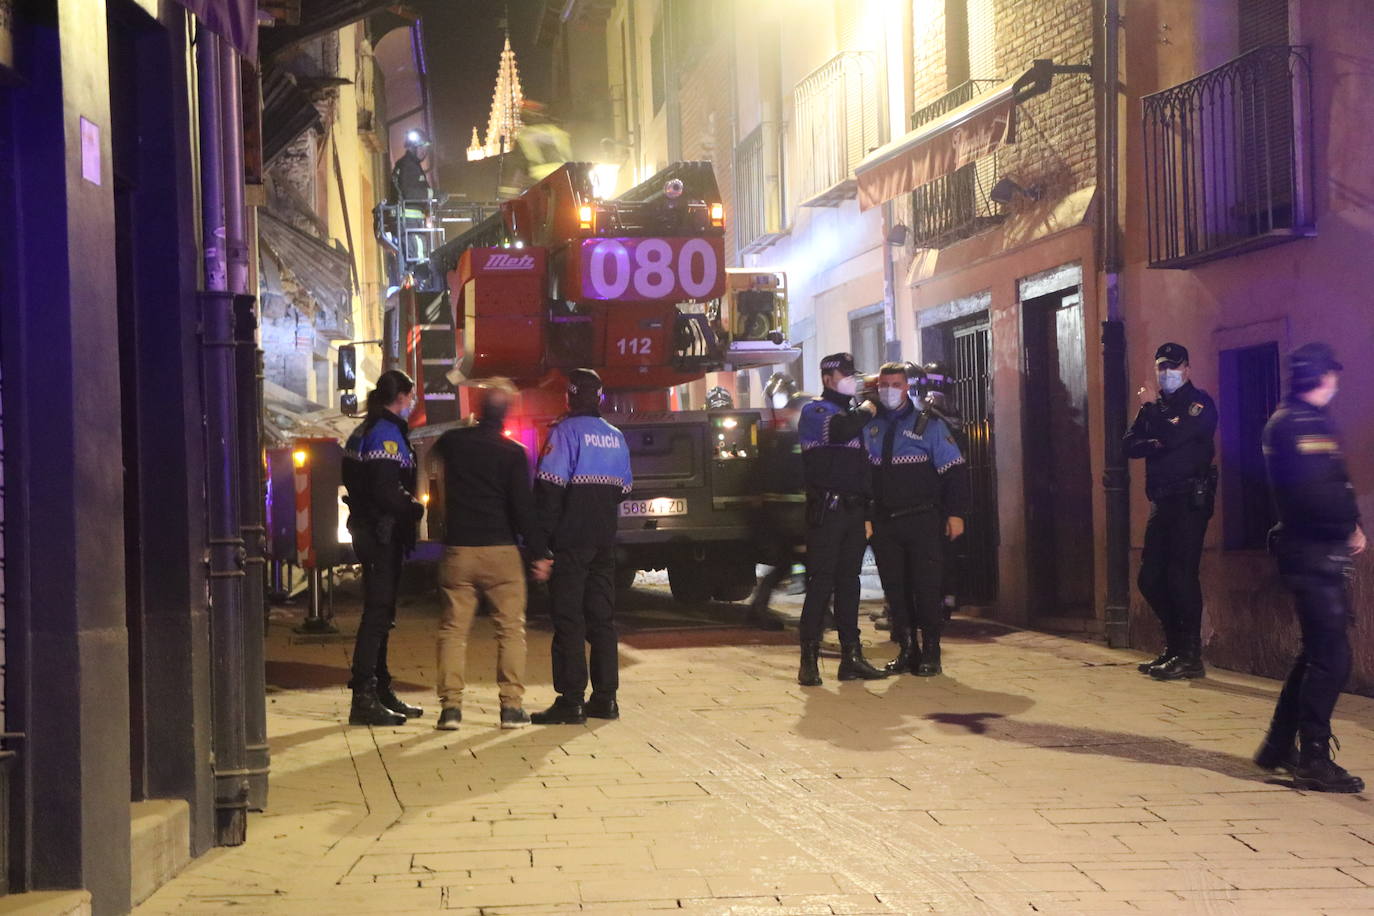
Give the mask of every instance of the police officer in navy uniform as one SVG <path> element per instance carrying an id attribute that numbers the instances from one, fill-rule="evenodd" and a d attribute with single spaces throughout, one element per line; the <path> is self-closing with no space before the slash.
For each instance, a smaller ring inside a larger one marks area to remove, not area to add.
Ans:
<path id="1" fill-rule="evenodd" d="M 962 536 L 968 493 L 965 460 L 947 424 L 928 409 L 917 409 L 910 397 L 907 365 L 893 361 L 881 367 L 877 381 L 879 401 L 878 412 L 864 428 L 864 438 L 873 472 L 874 501 L 872 545 L 892 618 L 892 631 L 900 652 L 886 670 L 932 676 L 942 672 L 940 638 L 945 621 L 942 603 L 944 541 Z"/>
<path id="2" fill-rule="evenodd" d="M 588 718 L 618 719 L 618 645 L 614 619 L 614 547 L 618 526 L 619 504 L 632 489 L 630 454 L 622 432 L 600 416 L 602 381 L 592 369 L 574 369 L 569 375 L 568 412 L 551 430 L 538 465 L 535 486 L 536 506 L 553 553 L 554 563 L 549 585 L 554 633 L 551 649 L 553 685 L 558 695 L 551 707 L 530 717 L 535 724 L 579 724 Z M 590 678 L 592 695 L 584 704 L 584 694 Z M 586 645 L 590 645 L 590 670 L 588 664 Z"/>
<path id="3" fill-rule="evenodd" d="M 968 458 L 968 439 L 963 419 L 954 403 L 950 400 L 951 382 L 945 367 L 937 362 L 931 362 L 915 372 L 919 399 L 924 410 L 943 421 L 963 457 Z M 966 565 L 965 537 L 945 539 L 942 581 L 944 616 L 947 622 L 958 607 L 958 599 L 963 587 L 963 578 Z M 967 471 L 960 472 L 967 477 Z"/>
<path id="4" fill-rule="evenodd" d="M 826 608 L 833 595 L 834 617 L 841 644 L 840 680 L 884 678 L 887 674 L 864 659 L 859 639 L 858 617 L 861 566 L 866 545 L 866 525 L 872 490 L 868 454 L 862 432 L 877 410 L 871 402 L 853 407 L 859 379 L 850 353 L 835 353 L 820 361 L 824 393 L 802 408 L 799 431 L 807 490 L 807 587 L 800 626 L 801 654 L 798 681 L 803 687 L 821 685 L 818 661 Z"/>
<path id="5" fill-rule="evenodd" d="M 798 422 L 802 408 L 812 400 L 812 396 L 799 393 L 795 380 L 783 373 L 773 373 L 765 386 L 764 395 L 769 407 L 769 423 L 760 431 L 756 482 L 753 487 L 761 496 L 761 504 L 752 519 L 753 538 L 770 570 L 760 579 L 751 602 L 750 620 L 757 625 L 775 627 L 781 622 L 770 613 L 769 604 L 773 591 L 791 576 L 794 565 L 806 562 L 802 549 L 805 539 L 805 474 L 798 430 Z"/>
<path id="6" fill-rule="evenodd" d="M 1367 548 L 1354 492 L 1327 407 L 1338 390 L 1338 374 L 1343 368 L 1328 345 L 1311 342 L 1290 354 L 1291 392 L 1264 427 L 1263 449 L 1278 522 L 1269 539 L 1283 582 L 1293 593 L 1303 646 L 1281 691 L 1266 738 L 1254 759 L 1263 769 L 1290 769 L 1296 788 L 1348 793 L 1363 791 L 1364 782 L 1331 760 L 1331 715 L 1351 670 L 1351 650 L 1347 630 L 1351 621 L 1347 584 L 1354 556 Z"/>
<path id="7" fill-rule="evenodd" d="M 345 442 L 342 476 L 350 512 L 347 524 L 362 571 L 363 607 L 354 647 L 350 685 L 353 691 L 350 725 L 397 725 L 423 714 L 421 708 L 404 703 L 393 693 L 387 661 L 388 635 L 394 623 L 403 556 L 416 544 L 418 523 L 424 508 L 414 497 L 417 473 L 414 453 L 408 441 L 407 419 L 415 403 L 414 384 L 404 372 L 392 370 L 383 373 L 367 399 L 367 417 Z"/>
<path id="8" fill-rule="evenodd" d="M 1165 637 L 1165 649 L 1158 658 L 1137 666 L 1140 671 L 1160 680 L 1192 679 L 1206 676 L 1201 654 L 1202 592 L 1200 582 L 1200 564 L 1206 530 L 1213 511 L 1216 482 L 1213 441 L 1217 425 L 1217 411 L 1211 396 L 1191 384 L 1188 350 L 1177 343 L 1164 343 L 1154 354 L 1159 393 L 1152 400 L 1144 386 L 1138 391 L 1141 407 L 1125 439 L 1128 456 L 1146 461 L 1146 493 L 1153 505 L 1145 533 L 1138 587 L 1160 621 Z"/>

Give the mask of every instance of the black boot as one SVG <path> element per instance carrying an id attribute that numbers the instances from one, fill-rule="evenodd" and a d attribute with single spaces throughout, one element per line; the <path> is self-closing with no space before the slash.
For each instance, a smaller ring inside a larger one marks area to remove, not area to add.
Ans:
<path id="1" fill-rule="evenodd" d="M 1299 752 L 1295 741 L 1291 738 L 1286 742 L 1271 734 L 1266 737 L 1252 759 L 1256 765 L 1269 772 L 1284 771 L 1292 773 L 1297 769 L 1299 762 Z"/>
<path id="2" fill-rule="evenodd" d="M 818 665 L 820 646 L 819 641 L 809 640 L 801 642 L 801 654 L 799 671 L 797 680 L 800 685 L 809 687 L 822 685 L 822 681 Z"/>
<path id="3" fill-rule="evenodd" d="M 1200 639 L 1190 639 L 1183 642 L 1179 652 L 1172 658 L 1159 665 L 1149 669 L 1150 676 L 1159 680 L 1195 679 L 1205 677 L 1205 669 L 1201 656 Z"/>
<path id="4" fill-rule="evenodd" d="M 1357 793 L 1364 790 L 1363 779 L 1351 774 L 1333 761 L 1327 741 L 1313 742 L 1304 741 L 1301 746 L 1298 765 L 1292 773 L 1295 788 L 1336 793 Z"/>
<path id="5" fill-rule="evenodd" d="M 615 693 L 599 693 L 594 690 L 591 696 L 584 706 L 586 717 L 613 720 L 619 718 L 619 708 Z"/>
<path id="6" fill-rule="evenodd" d="M 540 725 L 581 724 L 585 723 L 587 717 L 581 695 L 575 697 L 559 695 L 551 706 L 545 710 L 531 714 L 530 719 L 533 724 Z"/>
<path id="7" fill-rule="evenodd" d="M 393 726 L 405 724 L 406 717 L 383 706 L 378 699 L 375 677 L 354 685 L 349 721 L 349 725 L 384 726 Z"/>
<path id="8" fill-rule="evenodd" d="M 1136 669 L 1143 674 L 1150 674 L 1153 669 L 1164 665 L 1172 659 L 1176 654 L 1167 644 L 1162 653 L 1152 660 L 1138 664 Z"/>
<path id="9" fill-rule="evenodd" d="M 906 672 L 912 664 L 913 651 L 918 658 L 920 653 L 914 650 L 914 639 L 908 632 L 895 637 L 899 648 L 897 656 L 885 666 L 884 670 L 890 674 L 900 674 Z"/>
<path id="10" fill-rule="evenodd" d="M 935 676 L 942 673 L 941 660 L 940 631 L 933 630 L 922 630 L 922 645 L 920 661 L 916 668 L 915 673 L 919 676 Z"/>
<path id="11" fill-rule="evenodd" d="M 874 667 L 863 657 L 861 645 L 857 642 L 841 644 L 841 659 L 838 672 L 838 680 L 845 681 L 859 679 L 881 679 L 888 676 L 888 672 Z"/>
<path id="12" fill-rule="evenodd" d="M 389 684 L 384 687 L 378 686 L 376 692 L 377 698 L 381 705 L 393 712 L 400 714 L 408 719 L 421 717 L 424 709 L 406 703 L 397 696 Z"/>

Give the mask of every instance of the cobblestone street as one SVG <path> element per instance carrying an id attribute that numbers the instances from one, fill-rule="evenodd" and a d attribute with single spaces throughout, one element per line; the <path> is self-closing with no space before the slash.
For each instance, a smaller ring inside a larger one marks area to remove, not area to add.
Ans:
<path id="1" fill-rule="evenodd" d="M 404 698 L 426 706 L 426 717 L 401 729 L 345 727 L 347 642 L 295 644 L 286 614 L 270 627 L 269 678 L 269 701 L 272 767 L 270 809 L 252 818 L 248 845 L 205 854 L 139 909 L 139 913 L 551 913 L 785 913 L 789 914 L 1090 912 L 1329 913 L 1374 911 L 1374 806 L 1364 797 L 1297 793 L 1249 763 L 1273 703 L 1278 683 L 1219 671 L 1192 683 L 1156 683 L 1135 673 L 1137 654 L 962 618 L 954 623 L 942 677 L 838 684 L 833 660 L 823 660 L 824 687 L 806 690 L 795 685 L 796 649 L 790 634 L 738 629 L 629 633 L 623 643 L 621 721 L 499 731 L 490 620 L 481 618 L 471 651 L 473 681 L 460 732 L 435 732 L 432 691 L 434 608 L 402 607 L 391 653 Z M 1344 696 L 1335 727 L 1345 747 L 1339 759 L 1355 773 L 1374 774 L 1374 701 Z M 547 631 L 531 631 L 529 710 L 551 701 Z M 870 629 L 870 657 L 886 659 L 893 649 Z"/>

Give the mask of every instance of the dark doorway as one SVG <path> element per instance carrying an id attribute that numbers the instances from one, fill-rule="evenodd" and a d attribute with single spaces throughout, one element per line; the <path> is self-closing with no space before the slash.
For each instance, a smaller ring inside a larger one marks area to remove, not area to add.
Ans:
<path id="1" fill-rule="evenodd" d="M 927 362 L 936 361 L 944 366 L 952 386 L 948 399 L 964 422 L 965 441 L 961 442 L 970 474 L 971 497 L 964 536 L 955 543 L 957 559 L 956 585 L 960 605 L 990 605 L 996 602 L 998 591 L 998 546 L 1000 542 L 997 511 L 991 380 L 991 333 L 988 312 L 983 311 L 922 329 L 922 354 Z"/>
<path id="2" fill-rule="evenodd" d="M 1025 409 L 1023 415 L 1023 466 L 1026 502 L 1029 612 L 1033 617 L 1092 618 L 1094 556 L 1085 336 L 1080 290 L 1076 287 L 1023 301 L 1023 337 L 1025 344 Z"/>
<path id="3" fill-rule="evenodd" d="M 115 225 L 116 299 L 118 312 L 120 381 L 119 403 L 122 419 L 126 625 L 128 629 L 129 672 L 131 796 L 135 801 L 146 797 L 144 741 L 143 598 L 142 513 L 140 437 L 141 431 L 139 369 L 140 360 L 139 305 L 135 259 L 139 173 L 138 139 L 139 135 L 137 43 L 136 13 L 111 4 L 108 25 L 111 144 Z"/>

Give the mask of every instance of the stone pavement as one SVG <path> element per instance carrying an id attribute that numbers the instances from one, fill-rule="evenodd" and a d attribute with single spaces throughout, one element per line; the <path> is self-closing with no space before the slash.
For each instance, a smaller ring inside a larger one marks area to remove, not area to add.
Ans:
<path id="1" fill-rule="evenodd" d="M 269 693 L 272 766 L 270 810 L 252 817 L 246 846 L 209 852 L 151 898 L 137 913 L 435 913 L 772 914 L 965 913 L 1374 913 L 1374 805 L 1365 797 L 1297 793 L 1248 763 L 1277 692 L 1273 681 L 1215 671 L 1205 681 L 1165 684 L 1136 674 L 1137 654 L 973 620 L 956 620 L 942 678 L 838 684 L 833 660 L 823 661 L 824 687 L 804 690 L 795 684 L 796 650 L 783 635 L 757 631 L 639 634 L 622 651 L 621 721 L 499 731 L 490 621 L 480 618 L 472 650 L 474 681 L 461 732 L 434 732 L 432 607 L 407 607 L 393 639 L 396 675 L 416 688 L 401 694 L 426 706 L 427 717 L 400 729 L 345 727 L 347 643 L 292 645 L 287 616 L 273 622 L 269 681 L 298 686 Z M 1374 700 L 1343 696 L 1336 725 L 1347 767 L 1374 778 Z M 530 641 L 530 710 L 550 701 L 547 632 L 534 631 Z M 892 653 L 871 630 L 878 658 Z"/>

